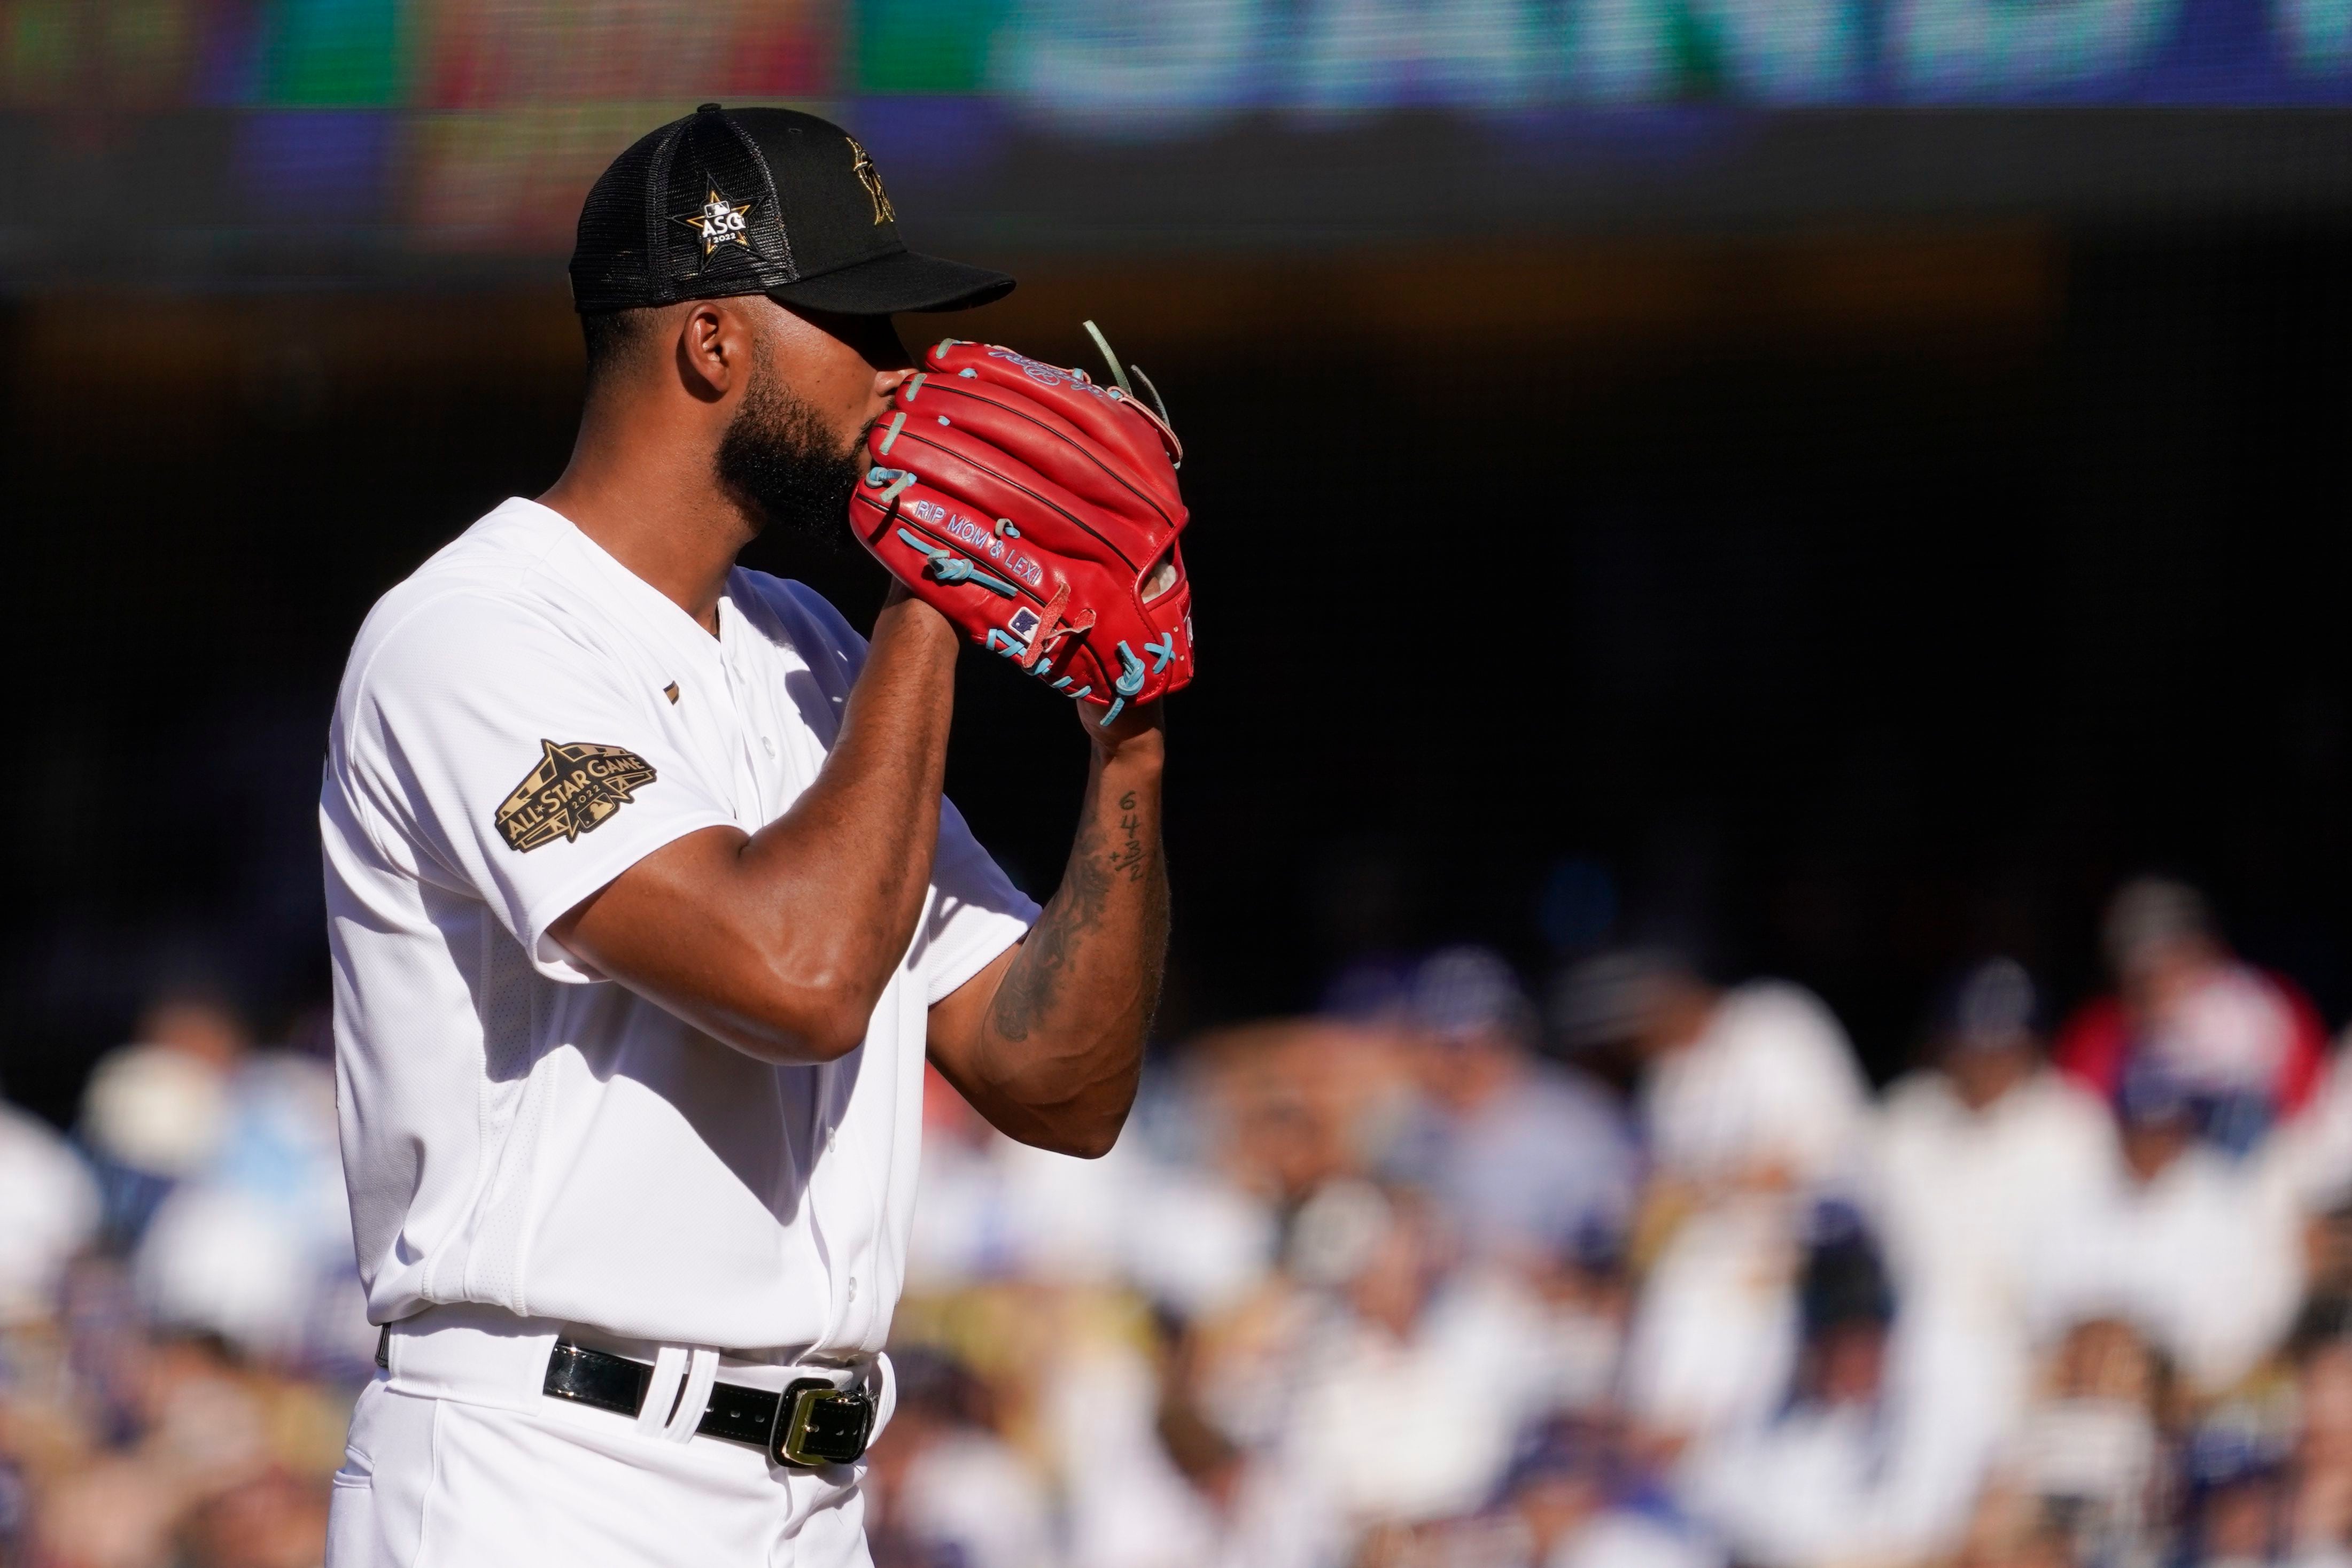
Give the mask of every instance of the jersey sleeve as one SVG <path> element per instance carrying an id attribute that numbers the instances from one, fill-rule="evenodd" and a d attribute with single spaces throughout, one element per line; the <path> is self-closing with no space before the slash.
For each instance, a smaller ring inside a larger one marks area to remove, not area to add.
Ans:
<path id="1" fill-rule="evenodd" d="M 454 594 L 420 608 L 383 637 L 352 691 L 330 771 L 341 770 L 372 831 L 401 838 L 409 853 L 390 855 L 425 878 L 479 896 L 547 976 L 574 983 L 603 978 L 580 965 L 547 933 L 554 921 L 646 856 L 692 831 L 734 824 L 734 816 L 679 749 L 645 680 L 624 663 L 524 605 L 485 595 Z"/>
<path id="2" fill-rule="evenodd" d="M 1026 933 L 1037 918 L 1040 906 L 1018 890 L 972 834 L 959 810 L 943 797 L 930 903 L 925 917 L 919 963 L 929 1005 L 943 1000 Z"/>

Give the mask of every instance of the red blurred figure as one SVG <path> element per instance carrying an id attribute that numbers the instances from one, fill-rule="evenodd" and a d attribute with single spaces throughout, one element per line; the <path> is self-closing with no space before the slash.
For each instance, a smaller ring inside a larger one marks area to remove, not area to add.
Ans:
<path id="1" fill-rule="evenodd" d="M 2104 921 L 2103 943 L 2117 991 L 2084 1003 L 2062 1029 L 2052 1055 L 2056 1067 L 2115 1104 L 2130 1061 L 2146 1054 L 2193 1091 L 2206 1113 L 2208 1136 L 2240 1152 L 2308 1101 L 2323 1073 L 2327 1044 L 2325 1025 L 2308 996 L 2287 977 L 2247 963 L 2229 950 L 2202 896 L 2183 883 L 2145 877 L 2126 884 L 2111 900 Z"/>

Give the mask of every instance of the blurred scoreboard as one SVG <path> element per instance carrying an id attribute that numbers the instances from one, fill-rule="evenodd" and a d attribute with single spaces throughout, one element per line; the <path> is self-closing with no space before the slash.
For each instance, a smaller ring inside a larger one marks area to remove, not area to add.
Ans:
<path id="1" fill-rule="evenodd" d="M 1668 217 L 1688 222 L 1835 210 L 2042 204 L 2268 190 L 2330 204 L 2352 190 L 2342 128 L 2352 107 L 2352 0 L 0 0 L 0 280 L 26 284 L 135 270 L 194 279 L 562 253 L 587 180 L 633 136 L 702 100 L 793 102 L 853 122 L 893 184 L 924 198 L 919 237 L 971 237 L 1020 245 L 1276 242 Z M 116 205 L 119 242 L 93 248 L 73 211 L 97 195 Z"/>

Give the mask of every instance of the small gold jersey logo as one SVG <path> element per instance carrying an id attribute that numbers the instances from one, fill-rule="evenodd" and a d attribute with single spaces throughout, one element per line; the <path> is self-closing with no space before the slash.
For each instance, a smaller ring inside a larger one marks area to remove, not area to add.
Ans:
<path id="1" fill-rule="evenodd" d="M 854 158 L 853 172 L 872 200 L 874 212 L 873 224 L 878 225 L 887 221 L 895 222 L 895 211 L 884 187 L 880 175 L 870 155 L 855 138 L 846 138 Z"/>
<path id="2" fill-rule="evenodd" d="M 494 821 L 498 830 L 514 850 L 525 853 L 560 838 L 569 842 L 602 825 L 634 798 L 634 792 L 656 781 L 656 771 L 635 753 L 622 747 L 583 742 L 560 744 L 542 738 L 543 758 L 497 809 Z"/>

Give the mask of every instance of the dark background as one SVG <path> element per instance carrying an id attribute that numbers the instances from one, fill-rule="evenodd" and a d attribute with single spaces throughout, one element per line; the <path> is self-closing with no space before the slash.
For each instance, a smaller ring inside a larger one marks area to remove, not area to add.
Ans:
<path id="1" fill-rule="evenodd" d="M 1022 293 L 953 329 L 1075 362 L 1089 314 L 1160 384 L 1185 439 L 1203 675 L 1173 706 L 1170 835 L 1180 904 L 1168 1033 L 1309 1003 L 1342 959 L 1461 936 L 1496 941 L 1538 975 L 1563 953 L 1614 935 L 1696 941 L 1725 976 L 1779 972 L 1821 989 L 1881 1076 L 1904 1061 L 1926 992 L 1951 964 L 1992 947 L 2018 952 L 2067 999 L 2096 984 L 2095 910 L 2120 877 L 2158 866 L 2206 884 L 2243 949 L 2303 981 L 2335 1023 L 2352 1008 L 2343 789 L 2347 760 L 2342 478 L 2352 396 L 2351 226 L 2331 216 L 1901 227 L 1094 260 L 1033 258 Z M 45 291 L 0 305 L 0 498 L 13 524 L 0 619 L 16 715 L 0 844 L 0 1076 L 13 1097 L 63 1120 L 87 1068 L 160 986 L 226 984 L 271 1033 L 313 1029 L 328 984 L 312 814 L 328 711 L 345 648 L 373 598 L 501 497 L 542 489 L 564 461 L 578 389 L 577 334 L 552 267 L 545 285 L 465 290 Z M 975 657 L 963 668 L 950 787 L 986 842 L 1041 896 L 1059 873 L 1084 749 L 1064 709 Z M 833 561 L 750 560 L 818 583 L 862 623 L 880 598 L 879 573 L 851 547 Z"/>

